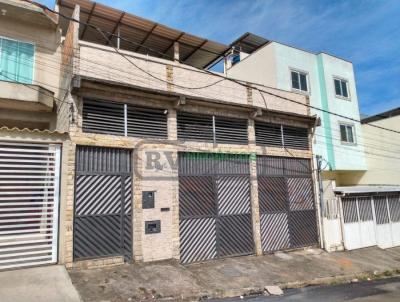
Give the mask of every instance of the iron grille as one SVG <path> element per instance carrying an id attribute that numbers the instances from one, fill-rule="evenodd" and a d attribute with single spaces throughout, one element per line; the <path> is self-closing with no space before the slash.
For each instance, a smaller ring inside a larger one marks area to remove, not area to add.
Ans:
<path id="1" fill-rule="evenodd" d="M 223 117 L 215 117 L 215 132 L 216 142 L 224 144 L 224 143 L 229 144 L 242 144 L 247 145 L 248 141 L 247 120 L 243 119 L 234 119 Z"/>
<path id="2" fill-rule="evenodd" d="M 78 146 L 76 154 L 75 204 L 74 227 L 74 249 L 73 253 L 76 260 L 116 255 L 122 255 L 129 261 L 132 257 L 132 175 L 131 151 L 124 149 Z"/>
<path id="3" fill-rule="evenodd" d="M 307 128 L 293 127 L 284 125 L 283 128 L 283 138 L 285 147 L 294 149 L 309 150 L 308 130 Z"/>
<path id="4" fill-rule="evenodd" d="M 247 120 L 243 119 L 237 119 L 208 115 L 204 115 L 182 112 L 178 112 L 177 117 L 178 139 L 206 142 L 211 142 L 225 144 L 248 144 Z"/>
<path id="5" fill-rule="evenodd" d="M 148 138 L 167 138 L 167 115 L 165 109 L 157 109 L 134 106 L 126 104 L 91 100 L 85 99 L 83 103 L 83 132 L 135 137 Z"/>
<path id="6" fill-rule="evenodd" d="M 177 112 L 177 127 L 178 139 L 185 140 L 192 140 L 206 142 L 214 142 L 213 129 L 213 117 L 210 115 L 202 115 L 183 112 Z"/>
<path id="7" fill-rule="evenodd" d="M 124 105 L 120 103 L 105 102 L 89 100 L 84 100 L 83 105 L 83 111 L 82 115 L 83 120 L 82 125 L 84 132 L 106 134 L 123 136 L 125 132 L 124 128 L 125 123 L 124 119 Z"/>
<path id="8" fill-rule="evenodd" d="M 365 221 L 373 221 L 373 212 L 372 208 L 371 199 L 370 197 L 358 197 L 357 200 L 358 204 L 360 221 L 364 222 Z"/>
<path id="9" fill-rule="evenodd" d="M 309 150 L 308 129 L 306 128 L 296 127 L 277 124 L 266 123 L 258 121 L 256 121 L 255 126 L 256 144 L 260 146 L 275 147 L 285 147 L 294 149 Z"/>
<path id="10" fill-rule="evenodd" d="M 398 195 L 391 195 L 393 196 L 388 196 L 389 207 L 391 220 L 393 222 L 400 222 L 400 196 Z"/>
<path id="11" fill-rule="evenodd" d="M 356 198 L 352 197 L 344 197 L 346 198 L 342 198 L 343 212 L 344 223 L 352 223 L 357 222 L 359 221 L 358 214 L 357 206 L 357 202 Z"/>
<path id="12" fill-rule="evenodd" d="M 158 138 L 167 138 L 167 117 L 166 110 L 162 109 L 158 109 L 146 108 L 128 105 L 127 108 L 127 135 L 133 137 Z"/>
<path id="13" fill-rule="evenodd" d="M 257 121 L 255 123 L 255 128 L 256 144 L 260 146 L 275 147 L 283 147 L 281 128 L 281 125 L 276 124 L 264 123 Z"/>
<path id="14" fill-rule="evenodd" d="M 257 170 L 260 216 L 262 247 L 265 252 L 269 252 L 318 244 L 318 235 L 314 200 L 313 185 L 311 174 L 310 159 L 261 156 L 257 156 Z"/>
<path id="15" fill-rule="evenodd" d="M 250 198 L 249 156 L 243 155 L 221 154 L 192 153 L 179 153 L 179 191 L 180 213 L 180 241 L 181 263 L 187 263 L 228 256 L 249 254 L 253 253 L 253 243 Z"/>
<path id="16" fill-rule="evenodd" d="M 375 210 L 376 222 L 378 224 L 386 224 L 390 222 L 389 217 L 387 205 L 386 200 L 386 196 L 378 196 L 373 198 L 374 200 L 374 206 Z"/>

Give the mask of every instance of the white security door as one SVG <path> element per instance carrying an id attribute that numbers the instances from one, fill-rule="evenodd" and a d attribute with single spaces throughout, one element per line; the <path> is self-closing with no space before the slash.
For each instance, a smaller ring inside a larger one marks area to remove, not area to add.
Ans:
<path id="1" fill-rule="evenodd" d="M 342 210 L 344 237 L 344 245 L 347 250 L 351 250 L 376 245 L 376 237 L 372 202 L 370 197 L 345 197 L 341 199 L 342 205 Z"/>
<path id="2" fill-rule="evenodd" d="M 388 248 L 392 246 L 392 236 L 390 220 L 388 211 L 387 196 L 373 196 L 375 211 L 376 223 L 377 243 L 379 247 L 384 248 Z"/>
<path id="3" fill-rule="evenodd" d="M 391 222 L 392 226 L 391 231 L 392 229 L 392 234 L 393 246 L 400 246 L 400 195 L 389 195 L 388 197 L 388 201 L 390 217 Z"/>
<path id="4" fill-rule="evenodd" d="M 0 141 L 0 270 L 13 268 L 57 263 L 58 214 L 59 196 L 60 146 L 47 144 L 4 142 Z"/>

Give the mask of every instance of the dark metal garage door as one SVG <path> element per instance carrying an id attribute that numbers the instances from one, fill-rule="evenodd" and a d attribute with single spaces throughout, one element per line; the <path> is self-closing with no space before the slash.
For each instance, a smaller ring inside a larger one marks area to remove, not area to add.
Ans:
<path id="1" fill-rule="evenodd" d="M 127 261 L 132 258 L 132 175 L 131 151 L 124 149 L 78 146 L 76 153 L 76 178 L 74 232 L 74 259 L 76 260 L 108 256 L 123 255 Z"/>
<path id="2" fill-rule="evenodd" d="M 196 262 L 211 259 L 231 256 L 252 254 L 254 250 L 251 215 L 249 157 L 245 155 L 194 153 L 179 153 L 179 191 L 180 213 L 180 254 L 182 263 Z"/>
<path id="3" fill-rule="evenodd" d="M 318 244 L 318 234 L 311 171 L 310 160 L 293 158 L 262 156 L 257 156 L 257 171 L 261 227 L 262 247 L 264 252 L 269 252 L 314 245 Z"/>

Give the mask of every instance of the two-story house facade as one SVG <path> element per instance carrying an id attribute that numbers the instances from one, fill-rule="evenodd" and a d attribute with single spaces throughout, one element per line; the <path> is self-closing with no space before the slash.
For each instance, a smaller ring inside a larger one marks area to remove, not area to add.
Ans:
<path id="1" fill-rule="evenodd" d="M 62 52 L 63 62 L 68 62 L 64 78 L 72 78 L 66 98 L 72 105 L 67 115 L 69 133 L 72 147 L 68 155 L 67 175 L 66 220 L 60 228 L 66 235 L 64 250 L 64 262 L 68 267 L 104 265 L 126 261 L 150 261 L 173 259 L 188 263 L 241 255 L 259 254 L 276 251 L 318 245 L 318 229 L 312 171 L 312 145 L 309 140 L 317 119 L 307 110 L 308 99 L 303 95 L 261 85 L 250 86 L 243 82 L 232 81 L 223 75 L 204 70 L 211 62 L 225 53 L 229 46 L 180 31 L 101 4 L 83 0 L 58 0 L 56 10 L 71 19 L 60 21 L 65 39 Z"/>
<path id="2" fill-rule="evenodd" d="M 241 255 L 254 255 L 319 245 L 317 207 L 315 200 L 311 137 L 316 127 L 316 117 L 308 110 L 309 100 L 306 95 L 258 84 L 232 80 L 223 75 L 204 69 L 228 50 L 229 46 L 183 32 L 101 4 L 85 0 L 58 0 L 54 11 L 31 2 L 1 0 L 0 33 L 1 38 L 0 121 L 0 269 L 60 263 L 70 267 L 89 267 L 118 264 L 127 261 L 151 261 L 175 259 L 184 264 Z"/>

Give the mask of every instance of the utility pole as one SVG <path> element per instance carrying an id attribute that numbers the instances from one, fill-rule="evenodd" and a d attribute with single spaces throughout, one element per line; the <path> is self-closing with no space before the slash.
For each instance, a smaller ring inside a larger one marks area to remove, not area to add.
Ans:
<path id="1" fill-rule="evenodd" d="M 320 212 L 321 226 L 322 248 L 326 248 L 324 233 L 324 223 L 323 218 L 325 210 L 323 199 L 323 188 L 321 172 L 322 170 L 322 156 L 318 155 L 316 155 L 317 169 L 317 174 L 318 188 L 319 196 Z"/>

